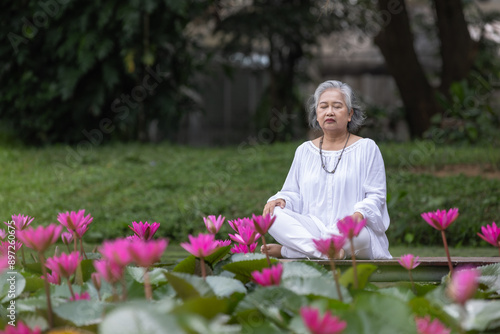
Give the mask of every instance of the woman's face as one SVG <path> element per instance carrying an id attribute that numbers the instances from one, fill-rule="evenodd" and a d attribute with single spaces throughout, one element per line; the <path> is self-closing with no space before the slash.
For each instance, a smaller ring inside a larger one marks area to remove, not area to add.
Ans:
<path id="1" fill-rule="evenodd" d="M 348 110 L 343 95 L 339 89 L 328 89 L 321 94 L 319 100 L 317 107 L 317 120 L 323 131 L 333 130 L 337 130 L 347 131 L 347 125 L 351 118 L 353 112 Z"/>

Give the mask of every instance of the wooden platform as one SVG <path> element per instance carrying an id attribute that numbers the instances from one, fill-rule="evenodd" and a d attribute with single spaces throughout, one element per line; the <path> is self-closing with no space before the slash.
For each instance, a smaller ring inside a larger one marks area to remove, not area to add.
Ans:
<path id="1" fill-rule="evenodd" d="M 418 267 L 412 270 L 412 275 L 415 282 L 440 282 L 443 276 L 449 274 L 448 262 L 446 257 L 420 257 L 419 260 L 421 263 Z M 409 281 L 408 271 L 398 263 L 398 257 L 391 260 L 356 260 L 357 264 L 367 263 L 376 265 L 378 268 L 371 276 L 369 281 L 376 282 L 386 282 Z M 500 257 L 451 257 L 453 268 L 466 267 L 477 267 L 490 264 L 500 263 Z M 281 259 L 282 262 L 295 261 L 310 261 L 321 265 L 330 266 L 330 262 L 326 260 L 283 259 Z M 336 266 L 342 271 L 352 266 L 351 260 L 335 260 Z"/>

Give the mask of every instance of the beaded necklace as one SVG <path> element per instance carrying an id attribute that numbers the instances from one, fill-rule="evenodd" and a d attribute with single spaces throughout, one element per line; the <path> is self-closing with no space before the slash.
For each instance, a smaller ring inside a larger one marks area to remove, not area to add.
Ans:
<path id="1" fill-rule="evenodd" d="M 322 147 L 324 136 L 320 139 L 319 147 L 322 167 L 327 173 L 334 174 L 341 159 L 347 144 L 350 137 L 350 132 L 348 132 L 348 135 L 344 146 L 342 150 L 339 158 L 333 170 L 332 171 L 328 171 L 323 160 L 322 149 Z"/>

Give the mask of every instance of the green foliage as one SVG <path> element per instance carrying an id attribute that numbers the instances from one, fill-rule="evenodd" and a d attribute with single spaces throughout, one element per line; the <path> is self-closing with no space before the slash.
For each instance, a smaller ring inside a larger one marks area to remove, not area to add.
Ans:
<path id="1" fill-rule="evenodd" d="M 343 318 L 347 320 L 349 325 L 343 333 L 416 333 L 416 327 L 413 321 L 410 307 L 398 298 L 392 298 L 384 294 L 373 292 L 363 292 L 357 296 L 352 309 L 342 314 Z"/>
<path id="2" fill-rule="evenodd" d="M 197 54 L 198 47 L 185 32 L 185 26 L 205 10 L 210 2 L 188 1 L 177 2 L 156 0 L 96 1 L 91 3 L 84 1 L 42 2 L 31 0 L 26 2 L 11 2 L 0 5 L 3 30 L 7 33 L 0 47 L 0 58 L 4 66 L 0 69 L 0 84 L 3 88 L 0 97 L 0 116 L 5 123 L 1 131 L 8 131 L 14 136 L 32 144 L 55 142 L 79 142 L 87 149 L 111 138 L 146 140 L 145 132 L 150 121 L 159 120 L 168 136 L 174 137 L 182 113 L 194 103 L 185 93 L 192 84 L 193 73 L 198 71 L 205 62 Z"/>
<path id="3" fill-rule="evenodd" d="M 369 278 L 371 275 L 377 268 L 375 265 L 367 264 L 360 264 L 356 267 L 357 269 L 358 287 L 363 289 L 369 281 Z M 344 286 L 350 288 L 354 287 L 354 272 L 352 267 L 344 272 L 340 278 L 339 282 Z"/>
<path id="4" fill-rule="evenodd" d="M 427 132 L 429 137 L 434 139 L 438 138 L 441 142 L 451 142 L 456 143 L 464 142 L 473 143 L 485 141 L 485 142 L 498 144 L 500 140 L 498 133 L 498 129 L 500 126 L 500 114 L 495 104 L 493 93 L 494 85 L 498 83 L 498 78 L 499 74 L 492 75 L 490 72 L 488 76 L 482 77 L 478 72 L 472 72 L 470 80 L 463 80 L 452 84 L 449 91 L 449 96 L 439 94 L 439 100 L 445 110 L 444 115 L 438 114 L 433 117 L 433 125 Z"/>
<path id="5" fill-rule="evenodd" d="M 59 317 L 65 320 L 69 321 L 73 324 L 78 327 L 93 325 L 97 324 L 101 322 L 105 304 L 101 302 L 88 300 L 78 300 L 73 302 L 61 304 L 54 308 L 54 313 Z"/>

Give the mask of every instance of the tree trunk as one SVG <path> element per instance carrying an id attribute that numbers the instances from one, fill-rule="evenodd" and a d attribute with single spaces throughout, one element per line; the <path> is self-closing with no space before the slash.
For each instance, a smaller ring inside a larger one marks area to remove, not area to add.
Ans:
<path id="1" fill-rule="evenodd" d="M 429 128 L 431 116 L 442 111 L 434 97 L 434 90 L 429 83 L 427 79 L 423 68 L 418 60 L 413 43 L 413 35 L 411 31 L 405 1 L 401 0 L 399 3 L 401 6 L 397 13 L 391 15 L 390 19 L 375 37 L 374 41 L 381 51 L 385 59 L 389 71 L 395 80 L 403 102 L 407 119 L 412 137 L 421 137 L 424 132 Z M 390 0 L 379 0 L 379 7 L 381 11 L 388 11 Z"/>
<path id="2" fill-rule="evenodd" d="M 269 125 L 273 135 L 272 141 L 280 141 L 289 140 L 294 137 L 294 109 L 296 108 L 297 102 L 293 91 L 296 79 L 296 66 L 298 61 L 303 55 L 303 51 L 300 45 L 292 42 L 286 44 L 286 47 L 276 48 L 271 41 L 271 48 L 269 56 L 271 60 L 269 69 L 270 79 L 270 102 L 271 110 L 269 114 Z"/>
<path id="3" fill-rule="evenodd" d="M 467 23 L 464 16 L 462 0 L 434 0 L 434 5 L 436 13 L 439 36 L 441 43 L 441 56 L 442 62 L 441 81 L 440 90 L 447 95 L 451 82 L 463 80 L 468 74 L 472 66 L 477 53 L 478 43 L 472 40 L 470 36 Z"/>

